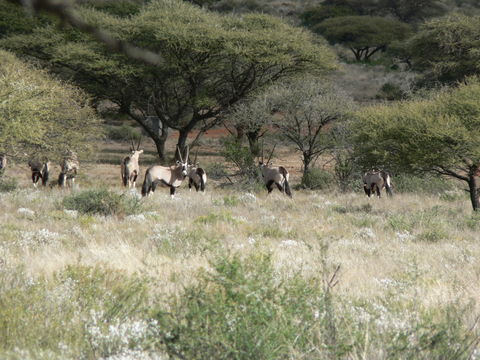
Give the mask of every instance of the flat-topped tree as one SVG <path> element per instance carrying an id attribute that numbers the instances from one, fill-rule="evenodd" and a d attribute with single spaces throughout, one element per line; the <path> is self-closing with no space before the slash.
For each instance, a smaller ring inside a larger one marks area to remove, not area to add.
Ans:
<path id="1" fill-rule="evenodd" d="M 282 78 L 306 72 L 323 73 L 335 67 L 334 55 L 325 43 L 306 31 L 291 26 L 276 18 L 259 14 L 239 16 L 216 14 L 184 2 L 173 0 L 150 1 L 139 13 L 128 18 L 119 18 L 90 9 L 82 9 L 80 15 L 89 23 L 107 30 L 117 38 L 162 55 L 162 61 L 155 65 L 148 65 L 108 51 L 89 37 L 72 30 L 55 35 L 63 41 L 51 41 L 39 39 L 37 34 L 12 38 L 3 42 L 4 46 L 25 53 L 34 54 L 40 50 L 39 58 L 45 57 L 56 67 L 75 69 L 75 77 L 80 85 L 93 90 L 96 96 L 110 99 L 120 105 L 124 111 L 141 124 L 158 145 L 166 140 L 154 136 L 152 125 L 144 120 L 148 109 L 160 119 L 161 123 L 179 132 L 178 147 L 184 148 L 189 134 L 194 129 L 205 130 L 218 123 L 223 112 L 237 102 L 262 87 Z M 37 37 L 41 45 L 31 39 Z"/>
<path id="2" fill-rule="evenodd" d="M 480 79 L 470 78 L 454 89 L 447 89 L 434 93 L 427 99 L 399 103 L 392 106 L 376 106 L 359 111 L 357 120 L 352 131 L 356 158 L 364 168 L 382 167 L 399 172 L 416 173 L 428 172 L 454 178 L 467 183 L 473 209 L 477 211 L 480 207 L 477 181 L 480 174 L 480 102 Z"/>

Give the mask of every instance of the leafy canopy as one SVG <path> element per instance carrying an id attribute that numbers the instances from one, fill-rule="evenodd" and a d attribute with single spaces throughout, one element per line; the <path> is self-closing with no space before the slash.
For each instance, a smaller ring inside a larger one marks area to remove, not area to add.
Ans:
<path id="1" fill-rule="evenodd" d="M 335 44 L 339 43 L 348 47 L 352 50 L 358 60 L 366 60 L 378 50 L 383 50 L 394 41 L 398 40 L 402 40 L 408 37 L 410 33 L 410 27 L 406 24 L 402 23 L 398 21 L 386 18 L 369 16 L 343 16 L 325 20 L 313 28 L 314 31 L 324 36 L 330 43 Z"/>
<path id="2" fill-rule="evenodd" d="M 413 64 L 414 69 L 424 72 L 424 82 L 429 85 L 433 82 L 448 83 L 453 83 L 480 72 L 480 16 L 469 16 L 456 14 L 446 17 L 432 20 L 426 23 L 422 26 L 421 31 L 407 42 L 405 48 L 407 53 L 406 56 L 410 58 Z"/>
<path id="3" fill-rule="evenodd" d="M 0 150 L 12 154 L 27 153 L 39 156 L 45 156 L 52 160 L 57 159 L 64 154 L 67 149 L 75 150 L 81 154 L 89 149 L 89 141 L 99 133 L 99 122 L 93 110 L 89 105 L 84 93 L 75 87 L 53 79 L 46 73 L 23 63 L 8 52 L 0 51 Z"/>

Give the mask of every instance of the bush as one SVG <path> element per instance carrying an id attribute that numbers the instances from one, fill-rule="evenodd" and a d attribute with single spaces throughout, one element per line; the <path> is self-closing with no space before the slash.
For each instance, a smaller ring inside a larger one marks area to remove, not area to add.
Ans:
<path id="1" fill-rule="evenodd" d="M 302 178 L 301 187 L 310 189 L 315 190 L 324 190 L 332 187 L 333 182 L 334 184 L 334 179 L 332 174 L 324 170 L 316 168 L 311 168 Z"/>
<path id="2" fill-rule="evenodd" d="M 63 200 L 63 205 L 66 209 L 75 210 L 83 214 L 114 215 L 128 215 L 138 213 L 141 207 L 139 198 L 129 194 L 119 194 L 103 189 L 94 189 L 85 191 L 65 197 Z"/>
<path id="3" fill-rule="evenodd" d="M 406 99 L 407 95 L 398 85 L 387 82 L 382 86 L 380 90 L 376 96 L 377 99 L 392 101 Z"/>
<path id="4" fill-rule="evenodd" d="M 453 182 L 441 177 L 430 175 L 418 176 L 412 175 L 400 174 L 392 177 L 392 182 L 394 186 L 394 191 L 401 193 L 415 193 L 430 194 L 435 195 L 453 191 L 455 190 L 455 186 Z"/>
<path id="5" fill-rule="evenodd" d="M 131 126 L 124 124 L 125 125 L 117 126 L 108 126 L 107 129 L 107 137 L 112 140 L 119 141 L 130 141 L 133 137 L 133 139 L 138 140 L 141 136 L 141 132 L 137 129 Z"/>
<path id="6" fill-rule="evenodd" d="M 0 193 L 11 192 L 17 189 L 18 185 L 17 181 L 13 178 L 7 178 L 2 175 L 4 174 L 0 174 Z"/>
<path id="7" fill-rule="evenodd" d="M 227 161 L 233 163 L 238 170 L 238 174 L 250 182 L 258 182 L 260 179 L 260 173 L 258 168 L 255 162 L 255 157 L 247 146 L 244 146 L 234 138 L 230 138 L 225 140 L 224 146 L 223 155 Z"/>

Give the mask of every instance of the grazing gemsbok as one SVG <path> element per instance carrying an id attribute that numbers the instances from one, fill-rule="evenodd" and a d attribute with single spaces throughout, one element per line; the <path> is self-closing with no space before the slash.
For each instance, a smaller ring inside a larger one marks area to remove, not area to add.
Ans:
<path id="1" fill-rule="evenodd" d="M 385 188 L 388 196 L 393 196 L 392 188 L 391 177 L 387 172 L 378 170 L 371 170 L 373 171 L 366 172 L 363 176 L 364 190 L 368 197 L 376 193 L 379 198 L 381 197 L 381 189 Z"/>
<path id="2" fill-rule="evenodd" d="M 3 155 L 0 155 L 0 174 L 5 170 L 7 163 L 7 156 L 5 154 L 1 154 Z"/>
<path id="3" fill-rule="evenodd" d="M 197 161 L 198 150 L 197 149 L 193 163 L 189 164 L 187 175 L 189 177 L 189 181 L 188 185 L 191 192 L 192 185 L 193 185 L 198 193 L 199 189 L 203 192 L 205 191 L 205 186 L 207 181 L 207 177 L 205 172 L 203 168 L 199 167 Z"/>
<path id="4" fill-rule="evenodd" d="M 135 188 L 136 184 L 136 180 L 139 173 L 139 157 L 145 150 L 139 150 L 141 141 L 140 137 L 135 150 L 135 145 L 132 138 L 131 141 L 131 146 L 130 148 L 131 154 L 123 159 L 121 165 L 121 173 L 123 185 L 126 187 L 127 186 L 130 188 Z"/>
<path id="5" fill-rule="evenodd" d="M 28 163 L 32 173 L 31 177 L 32 179 L 33 185 L 36 189 L 37 185 L 37 184 L 40 179 L 42 180 L 42 186 L 46 186 L 48 181 L 49 175 L 49 167 L 50 163 L 47 161 L 43 162 L 35 159 L 36 160 L 30 160 Z"/>
<path id="6" fill-rule="evenodd" d="M 279 190 L 284 193 L 290 197 L 292 196 L 288 180 L 289 180 L 289 174 L 285 167 L 281 166 L 275 167 L 270 167 L 270 160 L 272 156 L 275 149 L 276 144 L 272 150 L 268 159 L 265 163 L 264 160 L 262 147 L 262 160 L 258 163 L 269 195 L 273 190 L 273 186 L 276 185 Z"/>
<path id="7" fill-rule="evenodd" d="M 142 196 L 146 196 L 155 191 L 157 185 L 160 183 L 170 188 L 170 194 L 173 199 L 175 194 L 176 188 L 180 186 L 188 173 L 188 160 L 189 150 L 187 145 L 185 158 L 182 157 L 181 152 L 177 146 L 177 149 L 179 160 L 176 161 L 176 165 L 168 167 L 156 165 L 148 168 L 145 174 L 145 177 L 142 188 Z"/>
<path id="8" fill-rule="evenodd" d="M 68 151 L 67 155 L 65 156 L 60 165 L 61 166 L 61 170 L 59 175 L 58 184 L 60 187 L 64 187 L 67 185 L 73 187 L 77 173 L 79 168 L 79 164 L 76 153 L 72 151 Z"/>

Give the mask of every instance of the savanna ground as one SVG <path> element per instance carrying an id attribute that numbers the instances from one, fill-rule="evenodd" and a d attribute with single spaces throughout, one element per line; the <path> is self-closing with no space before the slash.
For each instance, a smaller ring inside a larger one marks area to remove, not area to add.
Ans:
<path id="1" fill-rule="evenodd" d="M 141 173 L 136 192 L 121 189 L 119 163 L 129 145 L 110 142 L 101 145 L 96 162 L 82 163 L 76 190 L 32 189 L 27 166 L 15 165 L 7 169 L 5 176 L 9 178 L 19 173 L 17 189 L 0 194 L 0 359 L 390 359 L 479 359 L 477 318 L 480 313 L 480 267 L 480 218 L 472 212 L 466 193 L 459 189 L 441 191 L 397 193 L 394 198 L 369 199 L 360 191 L 343 194 L 333 189 L 322 191 L 295 190 L 293 200 L 283 196 L 276 190 L 269 197 L 263 188 L 228 185 L 226 180 L 208 180 L 206 194 L 190 193 L 185 183 L 172 201 L 166 188 L 160 188 L 149 198 L 139 199 L 139 191 L 146 167 L 155 162 L 153 147 L 146 143 L 146 153 L 140 158 Z M 87 189 L 117 195 L 111 215 L 98 215 L 74 208 L 82 201 L 75 197 Z M 199 159 L 203 166 L 222 161 L 218 137 L 205 138 L 199 152 Z M 292 184 L 299 183 L 300 158 L 286 147 L 279 147 L 274 162 L 285 164 L 292 173 Z M 53 177 L 58 176 L 58 166 L 54 166 Z M 173 149 L 174 138 L 166 146 Z"/>

